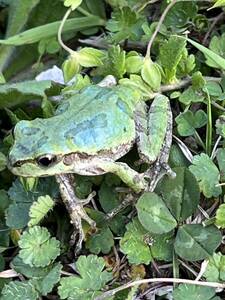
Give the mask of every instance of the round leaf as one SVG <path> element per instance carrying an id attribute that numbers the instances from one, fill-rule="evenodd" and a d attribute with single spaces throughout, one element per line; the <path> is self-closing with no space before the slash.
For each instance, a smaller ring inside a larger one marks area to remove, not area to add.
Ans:
<path id="1" fill-rule="evenodd" d="M 191 261 L 195 261 L 207 258 L 212 255 L 221 242 L 221 234 L 219 230 L 214 226 L 204 227 L 199 224 L 186 224 L 179 228 L 177 234 L 174 245 L 175 251 L 178 255 L 184 259 Z"/>
<path id="2" fill-rule="evenodd" d="M 144 193 L 139 199 L 136 205 L 136 206 L 138 213 L 138 217 L 141 223 L 144 227 L 146 229 L 150 232 L 158 234 L 160 234 L 168 232 L 175 228 L 177 225 L 177 223 L 175 219 L 170 212 L 161 198 L 157 194 L 148 192 L 149 193 Z"/>
<path id="3" fill-rule="evenodd" d="M 176 174 L 176 178 L 173 179 L 168 177 L 164 177 L 159 186 L 158 189 L 163 196 L 163 199 L 166 205 L 177 221 L 184 220 L 193 214 L 197 208 L 200 198 L 200 194 L 199 187 L 194 175 L 185 167 L 179 167 L 172 169 Z"/>

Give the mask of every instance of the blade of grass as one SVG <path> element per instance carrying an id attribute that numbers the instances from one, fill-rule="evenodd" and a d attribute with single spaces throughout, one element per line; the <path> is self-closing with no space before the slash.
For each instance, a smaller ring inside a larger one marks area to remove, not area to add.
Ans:
<path id="1" fill-rule="evenodd" d="M 61 21 L 57 21 L 51 23 L 33 28 L 16 35 L 13 36 L 5 40 L 0 40 L 0 44 L 19 46 L 19 45 L 30 44 L 40 41 L 41 39 L 48 38 L 52 36 L 57 35 L 58 29 L 61 23 Z M 96 16 L 88 16 L 90 17 L 86 17 L 72 18 L 66 21 L 65 24 L 63 31 L 64 32 L 74 31 L 74 32 L 82 30 L 96 26 L 102 26 L 106 23 L 105 22 L 104 20 Z"/>

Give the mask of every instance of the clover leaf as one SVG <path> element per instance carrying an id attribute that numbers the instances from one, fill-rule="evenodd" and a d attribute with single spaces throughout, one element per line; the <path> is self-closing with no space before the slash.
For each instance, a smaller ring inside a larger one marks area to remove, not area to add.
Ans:
<path id="1" fill-rule="evenodd" d="M 60 286 L 58 290 L 61 299 L 75 300 L 84 300 L 82 299 L 90 300 L 95 298 L 96 296 L 101 294 L 100 290 L 104 287 L 107 282 L 113 278 L 111 272 L 103 271 L 105 264 L 104 259 L 95 255 L 90 255 L 88 256 L 80 256 L 76 263 L 76 269 L 80 276 L 75 275 L 68 278 L 62 278 L 60 282 Z"/>
<path id="2" fill-rule="evenodd" d="M 204 277 L 208 280 L 206 281 L 212 281 L 216 282 L 221 281 L 225 281 L 225 255 L 223 255 L 219 252 L 220 253 L 214 253 L 209 259 L 206 269 L 204 273 Z"/>
<path id="3" fill-rule="evenodd" d="M 199 184 L 200 189 L 207 198 L 209 198 L 213 196 L 216 197 L 221 194 L 222 190 L 220 186 L 217 186 L 219 183 L 220 174 L 218 169 L 209 156 L 203 153 L 202 154 L 194 156 L 193 163 L 189 168 L 190 170 L 195 176 Z"/>
<path id="4" fill-rule="evenodd" d="M 175 120 L 177 124 L 177 129 L 180 135 L 183 136 L 189 136 L 194 134 L 195 133 L 195 129 L 203 127 L 207 122 L 207 117 L 206 113 L 202 110 L 199 110 L 195 113 L 191 112 L 193 111 L 188 110 L 188 111 L 182 113 L 175 118 Z"/>
<path id="5" fill-rule="evenodd" d="M 71 7 L 72 10 L 75 10 L 82 2 L 82 0 L 64 0 L 64 5 L 67 7 Z"/>
<path id="6" fill-rule="evenodd" d="M 218 208 L 216 212 L 216 219 L 215 224 L 220 228 L 224 229 L 225 227 L 225 204 L 221 204 Z"/>
<path id="7" fill-rule="evenodd" d="M 19 257 L 23 260 L 23 262 L 31 266 L 39 267 L 43 267 L 49 265 L 60 253 L 59 242 L 55 238 L 51 238 L 49 233 L 47 229 L 39 226 L 34 226 L 36 227 L 31 228 L 27 231 L 23 233 L 18 243 L 21 249 L 19 253 Z"/>

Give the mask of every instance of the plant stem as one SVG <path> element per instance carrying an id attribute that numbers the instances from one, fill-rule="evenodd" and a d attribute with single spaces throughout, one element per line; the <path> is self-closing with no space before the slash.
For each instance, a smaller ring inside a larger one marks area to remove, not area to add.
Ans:
<path id="1" fill-rule="evenodd" d="M 62 33 L 63 27 L 68 17 L 72 11 L 72 10 L 70 7 L 65 14 L 62 20 L 58 30 L 58 41 L 62 48 L 64 49 L 71 55 L 74 51 L 65 45 L 62 40 Z"/>
<path id="2" fill-rule="evenodd" d="M 211 152 L 212 142 L 212 118 L 211 101 L 210 96 L 207 89 L 206 88 L 207 102 L 207 115 L 208 119 L 206 131 L 206 152 L 210 157 Z"/>
<path id="3" fill-rule="evenodd" d="M 160 18 L 156 28 L 148 44 L 146 53 L 145 57 L 148 58 L 150 58 L 151 48 L 154 40 L 156 36 L 159 31 L 162 24 L 167 14 L 172 7 L 176 2 L 178 0 L 173 0 L 166 8 Z"/>
<path id="4" fill-rule="evenodd" d="M 166 283 L 176 283 L 180 284 L 181 283 L 195 285 L 211 287 L 216 288 L 220 288 L 224 289 L 225 288 L 225 284 L 221 283 L 213 282 L 207 282 L 192 280 L 188 279 L 172 278 L 151 278 L 149 279 L 144 279 L 130 282 L 112 290 L 108 291 L 104 293 L 100 296 L 97 297 L 93 300 L 99 300 L 108 299 L 114 295 L 118 292 L 131 287 L 138 285 L 150 283 L 159 283 L 157 282 Z"/>
<path id="5" fill-rule="evenodd" d="M 90 17 L 88 16 L 93 16 L 93 15 L 81 7 L 77 7 L 79 8 L 75 9 L 84 15 Z"/>
<path id="6" fill-rule="evenodd" d="M 202 147 L 206 152 L 206 147 L 204 143 L 196 130 L 195 129 L 195 133 L 194 134 L 197 141 Z"/>

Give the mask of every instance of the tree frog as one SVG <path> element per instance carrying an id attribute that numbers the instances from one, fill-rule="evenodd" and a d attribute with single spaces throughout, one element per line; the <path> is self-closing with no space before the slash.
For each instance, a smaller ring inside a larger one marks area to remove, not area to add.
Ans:
<path id="1" fill-rule="evenodd" d="M 139 93 L 132 89 L 124 86 L 103 87 L 96 85 L 92 85 L 85 88 L 61 103 L 53 117 L 45 119 L 38 118 L 31 121 L 21 121 L 16 124 L 14 131 L 15 142 L 9 154 L 8 163 L 9 168 L 15 175 L 29 177 L 51 176 L 59 174 L 72 173 L 83 175 L 98 175 L 110 172 L 117 175 L 130 187 L 137 193 L 148 188 L 148 184 L 146 180 L 147 172 L 140 174 L 132 169 L 128 165 L 117 160 L 126 154 L 136 142 L 141 160 L 150 165 L 158 160 L 165 142 L 170 148 L 171 140 L 171 133 L 168 141 L 166 141 L 167 136 L 171 131 L 171 115 L 168 97 L 161 95 L 156 96 L 147 115 L 145 103 L 141 101 Z M 167 165 L 162 166 L 167 170 Z"/>
<path id="2" fill-rule="evenodd" d="M 8 158 L 9 169 L 18 176 L 35 177 L 55 175 L 61 187 L 61 191 L 68 200 L 70 196 L 75 199 L 76 195 L 69 196 L 68 179 L 65 175 L 73 173 L 90 176 L 103 174 L 109 172 L 116 174 L 133 190 L 138 193 L 145 190 L 153 190 L 161 171 L 173 174 L 167 164 L 172 135 L 172 116 L 168 98 L 163 95 L 157 95 L 154 100 L 148 113 L 147 107 L 137 90 L 121 85 L 110 86 L 92 85 L 81 89 L 59 105 L 54 116 L 46 119 L 37 118 L 31 121 L 19 121 L 14 130 L 15 141 Z M 131 168 L 125 163 L 118 160 L 128 152 L 132 147 L 136 143 L 141 160 L 151 166 L 154 162 L 154 167 L 143 173 L 139 173 Z M 87 221 L 91 222 L 85 214 Z"/>

